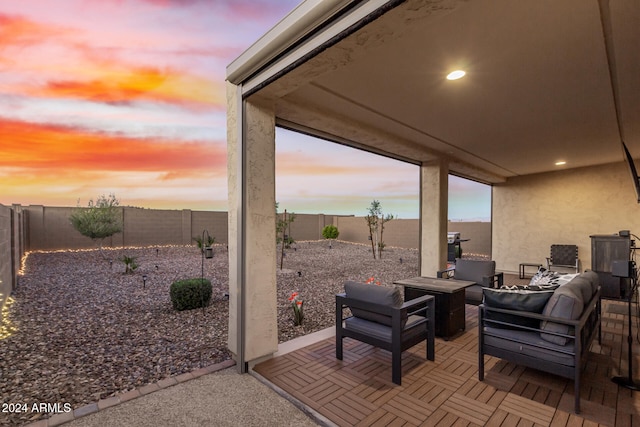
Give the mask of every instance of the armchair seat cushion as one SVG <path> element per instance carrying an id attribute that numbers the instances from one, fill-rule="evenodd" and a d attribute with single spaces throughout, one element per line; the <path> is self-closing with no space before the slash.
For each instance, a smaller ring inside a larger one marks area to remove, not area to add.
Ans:
<path id="1" fill-rule="evenodd" d="M 373 321 L 369 321 L 358 317 L 352 316 L 344 320 L 345 325 L 345 329 L 357 332 L 380 339 L 384 341 L 391 342 L 392 338 L 392 328 Z M 403 329 L 403 330 L 408 332 L 402 336 L 404 340 L 409 340 L 422 334 L 424 334 L 424 325 L 422 329 L 418 328 L 411 328 L 420 322 L 424 324 L 424 317 L 420 316 L 410 316 L 407 320 L 407 322 Z"/>

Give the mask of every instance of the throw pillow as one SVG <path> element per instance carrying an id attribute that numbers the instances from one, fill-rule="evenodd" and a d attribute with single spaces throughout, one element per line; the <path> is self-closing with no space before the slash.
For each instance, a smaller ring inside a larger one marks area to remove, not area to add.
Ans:
<path id="1" fill-rule="evenodd" d="M 541 266 L 537 273 L 532 277 L 530 281 L 529 286 L 536 286 L 540 287 L 549 286 L 558 286 L 558 276 L 559 276 L 556 272 L 548 271 Z"/>
<path id="2" fill-rule="evenodd" d="M 487 288 L 483 288 L 483 301 L 486 307 L 497 308 L 537 313 L 540 314 L 555 291 L 545 289 L 537 290 L 518 288 L 514 289 L 504 288 L 497 289 Z M 501 321 L 512 324 L 534 328 L 539 328 L 540 324 L 539 320 L 508 314 L 486 311 L 487 319 Z M 491 326 L 506 328 L 507 325 L 494 324 Z"/>

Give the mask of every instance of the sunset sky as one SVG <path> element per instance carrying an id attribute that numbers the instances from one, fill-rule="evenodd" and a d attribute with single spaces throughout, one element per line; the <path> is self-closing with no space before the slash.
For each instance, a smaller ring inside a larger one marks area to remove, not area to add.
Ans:
<path id="1" fill-rule="evenodd" d="M 103 194 L 115 193 L 122 205 L 167 209 L 227 210 L 225 67 L 301 1 L 291 0 L 0 0 L 0 204 L 75 206 Z M 384 211 L 410 219 L 418 216 L 418 167 L 280 129 L 276 133 L 277 199 L 282 209 L 303 213 L 364 214 L 372 199 L 381 200 Z M 454 220 L 490 220 L 490 187 L 451 178 L 449 217 Z"/>

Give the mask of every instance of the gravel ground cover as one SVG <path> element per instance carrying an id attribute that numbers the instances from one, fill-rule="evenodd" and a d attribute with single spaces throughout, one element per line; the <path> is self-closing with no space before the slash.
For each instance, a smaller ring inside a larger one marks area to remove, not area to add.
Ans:
<path id="1" fill-rule="evenodd" d="M 226 349 L 228 304 L 228 255 L 224 246 L 215 246 L 216 253 L 213 259 L 204 259 L 204 276 L 212 281 L 213 299 L 207 308 L 178 312 L 173 310 L 169 297 L 169 286 L 174 280 L 202 276 L 202 257 L 195 246 L 170 247 L 105 250 L 106 260 L 96 251 L 33 253 L 28 256 L 7 320 L 16 331 L 10 337 L 0 340 L 0 395 L 2 404 L 68 403 L 74 408 L 166 378 L 228 359 L 230 355 Z M 283 269 L 277 272 L 277 292 L 279 341 L 283 342 L 334 325 L 335 294 L 341 291 L 345 280 L 363 281 L 372 276 L 385 285 L 392 285 L 392 281 L 417 275 L 418 251 L 409 249 L 387 248 L 380 260 L 373 260 L 370 247 L 337 241 L 330 250 L 328 241 L 298 242 L 286 252 Z M 44 418 L 47 414 L 29 412 L 0 414 L 0 425 L 17 425 Z M 296 290 L 304 302 L 305 319 L 302 326 L 294 326 L 289 297 Z M 119 259 L 124 255 L 136 257 L 139 268 L 132 274 L 124 274 L 124 265 Z"/>

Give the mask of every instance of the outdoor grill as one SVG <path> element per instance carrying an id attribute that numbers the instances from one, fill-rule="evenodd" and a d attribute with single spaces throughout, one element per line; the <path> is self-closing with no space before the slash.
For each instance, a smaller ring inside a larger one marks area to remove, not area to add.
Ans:
<path id="1" fill-rule="evenodd" d="M 460 239 L 460 232 L 447 232 L 448 252 L 448 256 L 447 258 L 448 262 L 455 262 L 456 258 L 462 258 L 462 253 L 461 242 L 467 241 L 470 239 Z"/>

